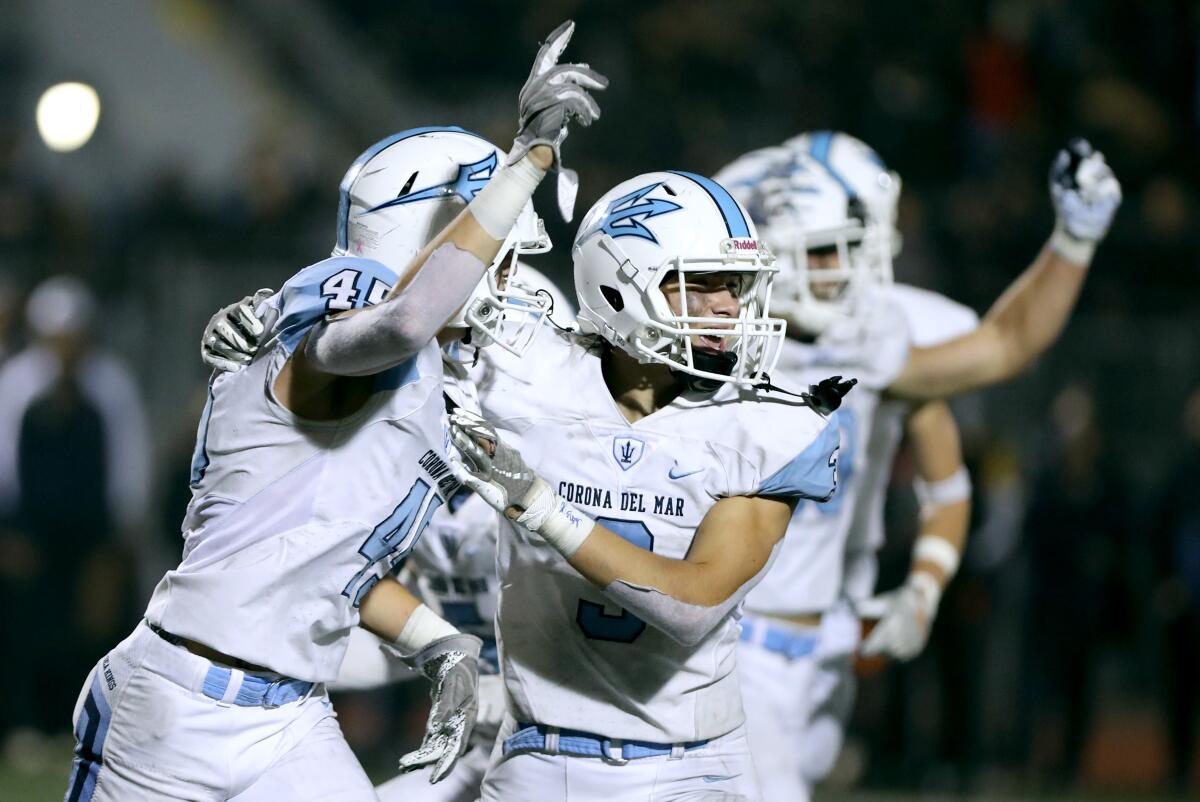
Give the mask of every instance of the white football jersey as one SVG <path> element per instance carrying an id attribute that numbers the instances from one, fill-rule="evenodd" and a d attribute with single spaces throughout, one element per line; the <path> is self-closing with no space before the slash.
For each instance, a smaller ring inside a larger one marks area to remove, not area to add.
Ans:
<path id="1" fill-rule="evenodd" d="M 859 380 L 838 411 L 841 441 L 838 494 L 827 504 L 800 503 L 795 511 L 774 566 L 746 599 L 746 610 L 759 614 L 785 616 L 827 611 L 841 593 L 845 548 L 852 515 L 870 458 L 867 446 L 880 396 L 905 366 L 910 348 L 906 321 L 898 309 L 883 296 L 877 298 L 870 316 L 862 320 L 840 319 L 813 344 L 788 339 L 778 364 L 779 382 L 804 387 L 836 373 Z"/>
<path id="2" fill-rule="evenodd" d="M 740 390 L 728 384 L 708 397 L 685 394 L 652 415 L 631 425 L 622 415 L 604 382 L 596 340 L 546 331 L 519 362 L 501 352 L 485 351 L 482 361 L 487 379 L 479 384 L 482 411 L 529 463 L 558 493 L 613 532 L 639 546 L 671 558 L 685 558 L 704 515 L 720 497 L 761 495 L 825 499 L 836 489 L 837 413 L 826 419 L 796 397 Z M 498 547 L 499 598 L 498 631 L 503 674 L 516 720 L 586 731 L 614 738 L 672 743 L 716 737 L 737 728 L 744 720 L 734 666 L 738 629 L 734 612 L 695 647 L 683 646 L 610 601 L 540 538 L 504 521 Z"/>
<path id="3" fill-rule="evenodd" d="M 481 652 L 480 671 L 486 673 L 497 673 L 499 669 L 496 656 L 495 619 L 498 584 L 496 577 L 496 546 L 499 524 L 498 513 L 475 493 L 463 489 L 448 501 L 447 505 L 437 513 L 410 555 L 402 579 L 428 607 L 462 631 L 478 636 L 485 642 Z"/>
<path id="4" fill-rule="evenodd" d="M 884 543 L 884 508 L 894 457 L 904 432 L 905 421 L 911 409 L 910 402 L 891 399 L 882 402 L 876 411 L 866 446 L 866 457 L 862 464 L 847 545 L 849 554 L 845 583 L 847 597 L 861 600 L 873 594 L 876 577 L 874 554 Z M 932 291 L 898 284 L 889 288 L 887 292 L 894 305 L 905 317 L 914 347 L 929 347 L 958 338 L 977 328 L 980 319 L 973 310 Z"/>
<path id="5" fill-rule="evenodd" d="M 338 256 L 310 266 L 291 278 L 270 301 L 281 312 L 268 342 L 244 371 L 214 374 L 199 429 L 192 469 L 193 496 L 183 523 L 184 560 L 161 580 L 147 608 L 146 619 L 170 632 L 288 676 L 316 682 L 335 680 L 344 654 L 347 632 L 358 623 L 358 606 L 364 594 L 411 550 L 427 523 L 458 487 L 444 459 L 445 424 L 440 352 L 434 341 L 409 361 L 376 376 L 373 393 L 360 411 L 342 420 L 318 423 L 298 418 L 277 401 L 272 390 L 277 375 L 308 330 L 328 314 L 381 301 L 396 277 L 378 261 Z"/>

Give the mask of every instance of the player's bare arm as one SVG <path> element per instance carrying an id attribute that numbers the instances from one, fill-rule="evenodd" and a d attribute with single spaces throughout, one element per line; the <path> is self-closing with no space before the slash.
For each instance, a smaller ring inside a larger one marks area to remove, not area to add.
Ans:
<path id="1" fill-rule="evenodd" d="M 1101 154 L 1079 139 L 1059 154 L 1051 170 L 1050 187 L 1058 221 L 1053 235 L 1032 263 L 997 300 L 974 332 L 940 346 L 913 350 L 904 369 L 888 389 L 892 395 L 917 400 L 941 398 L 1007 380 L 1021 372 L 1060 335 L 1079 294 L 1096 247 L 1104 237 L 1121 200 L 1120 186 Z"/>
<path id="2" fill-rule="evenodd" d="M 856 609 L 860 616 L 880 619 L 860 650 L 866 655 L 886 654 L 901 660 L 912 659 L 924 649 L 944 589 L 955 573 L 965 544 L 969 525 L 971 484 L 962 459 L 959 432 L 951 411 L 945 401 L 930 401 L 920 406 L 911 413 L 906 426 L 917 468 L 916 490 L 921 512 L 920 534 L 917 539 L 907 580 L 897 589 L 860 603 Z"/>
<path id="3" fill-rule="evenodd" d="M 758 497 L 732 497 L 719 500 L 705 516 L 698 529 L 692 548 L 684 559 L 671 559 L 636 546 L 597 524 L 568 562 L 598 588 L 604 589 L 618 582 L 634 586 L 653 588 L 685 604 L 706 607 L 723 605 L 748 590 L 746 584 L 764 568 L 775 545 L 784 535 L 795 503 L 782 500 Z"/>
<path id="4" fill-rule="evenodd" d="M 917 490 L 921 513 L 921 537 L 929 537 L 944 541 L 957 553 L 961 554 L 965 545 L 970 515 L 970 486 L 963 461 L 958 426 L 948 405 L 943 401 L 926 402 L 912 412 L 905 427 L 913 450 L 917 472 Z M 953 571 L 944 561 L 917 553 L 914 557 L 912 573 L 925 572 L 938 579 L 943 589 Z"/>

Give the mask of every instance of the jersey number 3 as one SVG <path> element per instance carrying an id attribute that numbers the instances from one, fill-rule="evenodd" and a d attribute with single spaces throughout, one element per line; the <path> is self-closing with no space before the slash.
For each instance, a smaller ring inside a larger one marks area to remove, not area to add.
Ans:
<path id="1" fill-rule="evenodd" d="M 576 619 L 578 625 L 587 638 L 622 643 L 633 643 L 647 627 L 646 621 L 625 610 L 615 615 L 604 612 L 604 605 L 581 599 L 578 604 Z M 654 538 L 643 522 L 597 517 L 596 522 L 636 546 L 652 551 Z"/>

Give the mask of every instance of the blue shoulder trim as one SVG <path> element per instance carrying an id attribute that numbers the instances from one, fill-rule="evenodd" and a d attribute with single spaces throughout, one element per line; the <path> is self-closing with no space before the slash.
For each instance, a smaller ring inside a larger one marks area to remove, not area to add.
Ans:
<path id="1" fill-rule="evenodd" d="M 802 452 L 764 481 L 755 495 L 768 496 L 794 497 L 824 501 L 831 498 L 837 487 L 837 456 L 840 440 L 838 412 L 829 417 L 825 430 Z"/>
<path id="2" fill-rule="evenodd" d="M 280 315 L 276 327 L 279 338 L 290 355 L 311 328 L 328 314 L 369 306 L 382 301 L 398 278 L 388 267 L 374 260 L 356 257 L 342 256 L 327 259 L 305 268 L 286 282 L 279 292 Z"/>

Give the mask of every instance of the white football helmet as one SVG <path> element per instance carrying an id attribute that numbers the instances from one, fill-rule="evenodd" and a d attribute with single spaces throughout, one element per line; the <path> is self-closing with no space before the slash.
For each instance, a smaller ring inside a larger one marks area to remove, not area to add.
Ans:
<path id="1" fill-rule="evenodd" d="M 355 160 L 341 182 L 334 255 L 350 255 L 376 259 L 400 275 L 420 251 L 475 197 L 503 162 L 504 153 L 480 137 L 455 126 L 417 128 L 397 133 L 373 145 Z M 548 310 L 549 302 L 528 291 L 518 277 L 517 256 L 550 251 L 551 243 L 530 201 L 525 206 L 498 255 L 471 296 L 447 326 L 469 328 L 476 345 L 495 344 L 518 355 L 528 348 Z M 509 267 L 506 282 L 500 275 L 505 266 Z"/>
<path id="2" fill-rule="evenodd" d="M 722 381 L 748 387 L 761 382 L 777 361 L 786 323 L 769 315 L 772 279 L 776 270 L 772 253 L 761 243 L 748 214 L 726 189 L 713 180 L 687 172 L 665 171 L 644 174 L 623 182 L 602 196 L 584 216 L 572 250 L 580 332 L 597 334 L 640 361 L 661 363 L 698 380 L 689 382 L 697 389 L 712 390 Z M 700 316 L 689 313 L 684 273 L 742 273 L 738 291 L 738 317 Z M 670 307 L 660 287 L 667 275 L 680 274 L 682 310 L 677 315 Z M 693 347 L 693 336 L 719 337 L 726 345 L 720 354 Z"/>
<path id="3" fill-rule="evenodd" d="M 752 212 L 764 238 L 779 257 L 780 271 L 775 290 L 776 310 L 810 334 L 820 334 L 837 319 L 862 313 L 861 301 L 868 286 L 886 286 L 892 283 L 892 259 L 900 242 L 894 227 L 901 181 L 866 144 L 844 133 L 812 132 L 791 139 L 782 147 L 763 149 L 744 156 L 718 173 Z M 837 253 L 836 265 L 811 268 L 809 254 L 814 251 Z"/>

